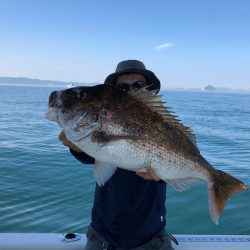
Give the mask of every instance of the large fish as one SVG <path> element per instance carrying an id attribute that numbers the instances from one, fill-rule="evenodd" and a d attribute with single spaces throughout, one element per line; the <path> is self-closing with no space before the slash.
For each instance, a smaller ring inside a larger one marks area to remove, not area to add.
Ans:
<path id="1" fill-rule="evenodd" d="M 52 92 L 49 98 L 49 108 L 46 114 L 47 118 L 58 123 L 65 133 L 67 138 L 82 150 L 96 159 L 94 173 L 97 182 L 101 187 L 113 175 L 117 167 L 133 171 L 145 171 L 148 167 L 152 169 L 154 173 L 176 190 L 184 190 L 201 181 L 205 182 L 208 187 L 209 208 L 211 217 L 214 223 L 218 224 L 218 219 L 223 209 L 228 197 L 239 191 L 247 189 L 246 185 L 230 175 L 214 168 L 202 157 L 197 147 L 194 134 L 170 113 L 161 100 L 160 96 L 144 88 L 132 93 L 126 93 L 111 85 L 102 84 L 92 87 L 78 87 L 65 90 Z"/>

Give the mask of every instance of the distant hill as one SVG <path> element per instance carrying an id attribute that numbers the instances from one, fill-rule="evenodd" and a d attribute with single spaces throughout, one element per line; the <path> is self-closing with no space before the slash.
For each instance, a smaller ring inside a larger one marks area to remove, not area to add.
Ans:
<path id="1" fill-rule="evenodd" d="M 211 85 L 207 85 L 207 86 L 203 88 L 203 90 L 208 91 L 214 91 L 217 89 Z"/>
<path id="2" fill-rule="evenodd" d="M 9 85 L 13 84 L 28 85 L 39 85 L 58 86 L 70 86 L 89 85 L 94 85 L 98 83 L 89 83 L 71 82 L 56 81 L 48 80 L 44 80 L 36 79 L 21 77 L 0 77 L 0 84 L 4 84 Z"/>

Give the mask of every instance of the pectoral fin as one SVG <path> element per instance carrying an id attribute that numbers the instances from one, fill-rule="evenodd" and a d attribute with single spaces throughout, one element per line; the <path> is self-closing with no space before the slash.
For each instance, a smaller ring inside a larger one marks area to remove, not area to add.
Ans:
<path id="1" fill-rule="evenodd" d="M 94 170 L 94 175 L 97 182 L 99 186 L 103 186 L 112 176 L 115 172 L 117 168 L 117 167 L 111 164 L 106 163 L 98 161 L 95 161 Z"/>

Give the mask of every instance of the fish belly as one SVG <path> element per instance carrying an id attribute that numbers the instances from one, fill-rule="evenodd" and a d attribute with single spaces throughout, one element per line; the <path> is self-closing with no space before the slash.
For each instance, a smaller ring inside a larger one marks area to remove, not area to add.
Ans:
<path id="1" fill-rule="evenodd" d="M 118 140 L 111 143 L 98 143 L 92 142 L 90 138 L 88 138 L 83 141 L 79 142 L 75 142 L 76 145 L 86 153 L 93 157 L 97 160 L 103 162 L 109 163 L 116 166 L 127 170 L 136 171 L 141 170 L 146 168 L 147 164 L 147 158 L 143 150 L 138 150 L 134 144 L 126 140 Z"/>
<path id="2" fill-rule="evenodd" d="M 93 142 L 88 138 L 75 144 L 85 152 L 99 161 L 108 163 L 127 170 L 136 171 L 144 170 L 147 168 L 151 168 L 155 173 L 158 176 L 163 180 L 174 180 L 179 179 L 194 178 L 208 182 L 207 181 L 207 175 L 205 170 L 202 170 L 198 164 L 184 157 L 178 153 L 168 150 L 165 148 L 151 142 L 136 142 L 128 140 L 119 140 L 102 144 Z"/>

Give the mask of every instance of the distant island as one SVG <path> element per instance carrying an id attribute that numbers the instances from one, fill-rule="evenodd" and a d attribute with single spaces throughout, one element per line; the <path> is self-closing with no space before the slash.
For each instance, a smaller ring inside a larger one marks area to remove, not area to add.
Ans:
<path id="1" fill-rule="evenodd" d="M 215 87 L 211 85 L 208 85 L 202 88 L 187 88 L 175 87 L 167 86 L 166 90 L 177 91 L 182 91 L 199 92 L 215 92 L 232 93 L 250 93 L 250 88 L 248 89 L 233 89 L 226 87 Z"/>
<path id="2" fill-rule="evenodd" d="M 214 91 L 217 89 L 211 85 L 207 85 L 207 86 L 203 88 L 203 91 Z"/>

